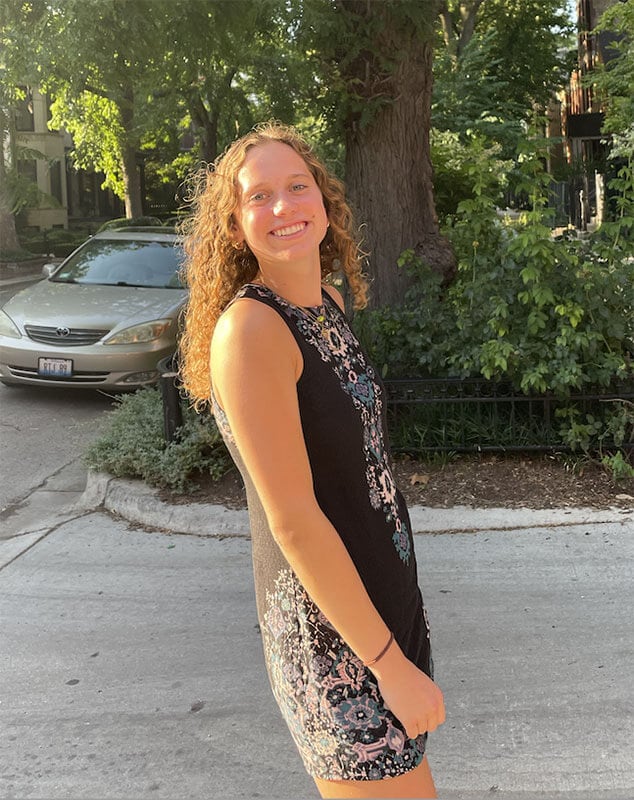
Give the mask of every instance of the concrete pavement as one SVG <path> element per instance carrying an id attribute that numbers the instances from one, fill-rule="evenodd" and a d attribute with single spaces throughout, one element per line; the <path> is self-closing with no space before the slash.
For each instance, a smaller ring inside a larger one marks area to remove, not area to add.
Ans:
<path id="1" fill-rule="evenodd" d="M 244 513 L 191 505 L 165 509 L 142 485 L 93 476 L 82 494 L 82 465 L 72 463 L 3 515 L 0 548 L 1 681 L 0 686 L 0 798 L 317 798 L 274 703 L 265 676 L 253 597 L 249 543 Z M 580 509 L 540 512 L 460 509 L 434 510 L 412 508 L 421 583 L 431 618 L 437 678 L 447 697 L 447 723 L 430 738 L 429 757 L 443 800 L 632 800 L 634 796 L 632 636 L 631 605 L 634 516 L 633 511 Z M 136 512 L 152 519 L 151 524 L 132 521 Z"/>

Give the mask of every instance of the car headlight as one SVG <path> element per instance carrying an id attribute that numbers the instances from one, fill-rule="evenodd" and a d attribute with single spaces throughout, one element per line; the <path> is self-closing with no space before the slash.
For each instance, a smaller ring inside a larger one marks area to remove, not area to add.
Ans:
<path id="1" fill-rule="evenodd" d="M 107 345 L 117 345 L 149 342 L 162 337 L 172 324 L 172 320 L 167 320 L 156 320 L 127 328 L 114 334 L 102 342 Z"/>
<path id="2" fill-rule="evenodd" d="M 22 338 L 19 330 L 12 320 L 4 311 L 0 311 L 0 335 L 18 339 Z"/>

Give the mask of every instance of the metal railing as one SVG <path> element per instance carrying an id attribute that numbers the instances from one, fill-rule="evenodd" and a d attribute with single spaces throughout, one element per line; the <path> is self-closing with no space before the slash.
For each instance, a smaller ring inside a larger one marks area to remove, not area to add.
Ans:
<path id="1" fill-rule="evenodd" d="M 395 450 L 412 452 L 543 451 L 568 451 L 572 449 L 562 438 L 559 428 L 562 423 L 557 414 L 558 410 L 571 408 L 580 411 L 582 424 L 589 414 L 597 421 L 603 419 L 610 404 L 634 401 L 634 384 L 617 385 L 604 390 L 572 394 L 562 399 L 552 394 L 522 394 L 509 383 L 470 378 L 426 378 L 385 380 L 390 425 Z M 624 443 L 602 441 L 602 446 L 632 451 L 634 447 L 633 432 Z"/>
<path id="2" fill-rule="evenodd" d="M 458 452 L 568 451 L 572 449 L 562 438 L 559 432 L 558 409 L 577 409 L 585 420 L 590 413 L 596 421 L 603 418 L 610 403 L 634 403 L 634 383 L 619 385 L 601 391 L 573 394 L 563 399 L 551 394 L 522 394 L 509 383 L 470 378 L 385 379 L 390 432 L 394 451 L 415 453 Z M 163 401 L 165 440 L 173 441 L 182 422 L 182 398 L 178 382 L 175 360 L 171 357 L 159 361 L 160 385 Z M 634 454 L 634 426 L 630 426 L 629 438 L 621 443 L 603 441 L 601 446 L 629 452 L 631 459 Z"/>

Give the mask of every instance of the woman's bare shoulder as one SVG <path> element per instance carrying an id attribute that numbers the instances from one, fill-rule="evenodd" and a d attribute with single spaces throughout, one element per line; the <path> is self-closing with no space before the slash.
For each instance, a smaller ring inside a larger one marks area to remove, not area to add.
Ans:
<path id="1" fill-rule="evenodd" d="M 253 369 L 255 365 L 264 368 L 274 362 L 287 362 L 291 370 L 297 374 L 301 371 L 301 354 L 293 336 L 287 326 L 276 311 L 267 305 L 251 298 L 241 298 L 230 305 L 219 318 L 212 338 L 210 354 L 213 372 L 225 368 Z"/>
<path id="2" fill-rule="evenodd" d="M 264 335 L 273 334 L 282 330 L 284 326 L 278 314 L 274 309 L 259 301 L 248 297 L 244 297 L 235 301 L 221 314 L 216 325 L 214 336 L 237 338 L 244 336 L 250 337 L 256 332 Z"/>

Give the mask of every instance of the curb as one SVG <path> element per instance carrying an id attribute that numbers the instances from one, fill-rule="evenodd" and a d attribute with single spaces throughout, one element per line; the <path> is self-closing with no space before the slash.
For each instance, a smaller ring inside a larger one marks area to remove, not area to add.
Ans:
<path id="1" fill-rule="evenodd" d="M 142 481 L 115 478 L 105 473 L 89 471 L 85 490 L 75 507 L 79 511 L 103 508 L 132 522 L 182 534 L 221 538 L 229 537 L 250 538 L 248 513 L 246 509 L 229 509 L 220 505 L 201 503 L 171 504 L 159 499 L 157 490 L 150 487 Z M 634 509 L 612 508 L 605 509 L 585 508 L 527 509 L 488 508 L 484 509 L 461 506 L 446 508 L 436 508 L 414 505 L 409 510 L 414 534 L 440 533 L 460 533 L 530 529 L 538 527 L 565 527 L 588 524 L 616 523 L 630 526 L 634 534 Z"/>
<path id="2" fill-rule="evenodd" d="M 86 488 L 74 508 L 80 511 L 103 508 L 132 522 L 159 528 L 174 533 L 194 535 L 205 537 L 231 537 L 250 538 L 248 512 L 244 509 L 228 509 L 220 505 L 199 503 L 183 504 L 169 504 L 158 498 L 158 491 L 139 480 L 126 480 L 112 477 L 108 474 L 88 470 Z"/>

